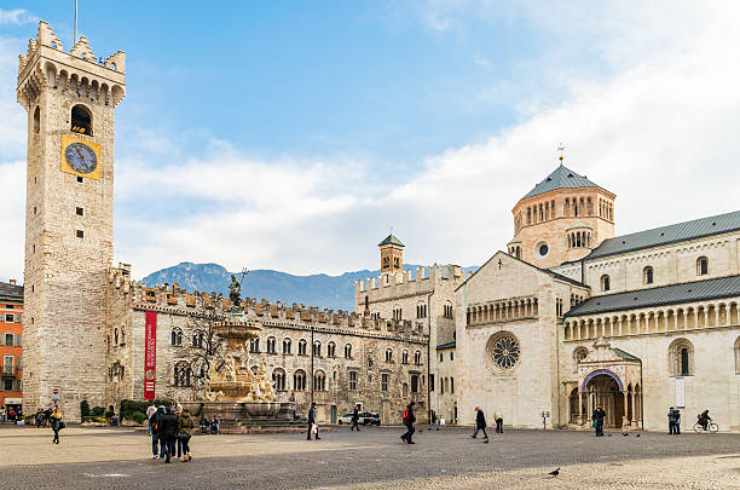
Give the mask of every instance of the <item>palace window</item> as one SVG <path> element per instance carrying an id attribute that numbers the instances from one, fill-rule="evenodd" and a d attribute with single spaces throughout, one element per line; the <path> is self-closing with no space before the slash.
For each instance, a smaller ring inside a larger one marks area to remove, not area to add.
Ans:
<path id="1" fill-rule="evenodd" d="M 255 338 L 250 340 L 250 346 L 249 351 L 252 353 L 259 353 L 260 351 L 259 338 Z"/>
<path id="2" fill-rule="evenodd" d="M 183 335 L 182 330 L 179 328 L 174 328 L 171 332 L 171 345 L 174 346 L 180 346 L 182 345 L 182 341 Z"/>
<path id="3" fill-rule="evenodd" d="M 307 351 L 307 343 L 305 339 L 301 339 L 299 342 L 298 347 L 298 355 L 300 355 L 305 356 Z"/>
<path id="4" fill-rule="evenodd" d="M 605 275 L 607 274 L 601 276 L 600 282 L 601 286 L 601 290 L 605 292 L 610 290 L 610 279 L 609 275 Z"/>
<path id="5" fill-rule="evenodd" d="M 273 369 L 272 377 L 274 390 L 280 392 L 286 390 L 286 374 L 284 370 L 280 368 Z"/>
<path id="6" fill-rule="evenodd" d="M 349 374 L 349 390 L 352 391 L 357 391 L 357 381 L 358 377 L 356 371 L 350 371 Z"/>
<path id="7" fill-rule="evenodd" d="M 174 370 L 174 385 L 177 387 L 187 387 L 191 386 L 191 376 L 192 372 L 188 362 L 184 361 L 176 363 Z"/>
<path id="8" fill-rule="evenodd" d="M 304 371 L 299 369 L 294 374 L 294 391 L 304 391 L 306 388 L 306 375 Z"/>
<path id="9" fill-rule="evenodd" d="M 291 339 L 287 338 L 285 338 L 283 342 L 283 354 L 291 354 L 291 348 L 292 344 Z"/>
<path id="10" fill-rule="evenodd" d="M 443 317 L 449 319 L 453 319 L 453 308 L 452 304 L 448 302 L 448 303 L 444 305 L 443 310 Z"/>
<path id="11" fill-rule="evenodd" d="M 330 358 L 335 358 L 336 356 L 336 344 L 332 341 L 327 344 L 327 356 Z"/>
<path id="12" fill-rule="evenodd" d="M 315 340 L 313 346 L 313 350 L 312 352 L 314 357 L 321 357 L 321 344 L 319 340 Z"/>
<path id="13" fill-rule="evenodd" d="M 392 313 L 393 317 L 393 320 L 400 321 L 402 320 L 402 308 L 398 307 L 396 308 L 394 308 Z"/>
<path id="14" fill-rule="evenodd" d="M 351 344 L 347 344 L 345 347 L 344 351 L 344 355 L 346 359 L 352 359 L 352 346 Z"/>
<path id="15" fill-rule="evenodd" d="M 435 375 L 433 374 L 429 374 L 429 388 L 430 392 L 434 392 L 435 388 Z"/>
<path id="16" fill-rule="evenodd" d="M 414 374 L 415 375 L 411 375 L 411 392 L 414 393 L 418 393 L 419 391 L 419 379 L 418 375 Z"/>
<path id="17" fill-rule="evenodd" d="M 669 347 L 669 358 L 671 375 L 676 376 L 689 376 L 694 374 L 694 353 L 693 344 L 685 338 L 680 338 L 673 341 Z"/>
<path id="18" fill-rule="evenodd" d="M 706 256 L 702 256 L 697 259 L 696 265 L 697 271 L 697 275 L 707 275 L 708 273 L 709 261 L 707 257 Z"/>
<path id="19" fill-rule="evenodd" d="M 33 131 L 38 134 L 40 131 L 40 108 L 41 107 L 37 106 L 34 112 L 33 121 Z"/>
<path id="20" fill-rule="evenodd" d="M 420 351 L 416 351 L 414 354 L 414 364 L 416 365 L 420 365 L 421 363 L 421 353 Z"/>
<path id="21" fill-rule="evenodd" d="M 647 285 L 652 284 L 653 284 L 654 280 L 654 272 L 653 267 L 649 266 L 648 266 L 643 269 L 643 283 Z"/>
<path id="22" fill-rule="evenodd" d="M 385 352 L 385 361 L 386 363 L 390 363 L 393 362 L 393 353 L 392 349 L 387 349 Z"/>
<path id="23" fill-rule="evenodd" d="M 425 304 L 418 304 L 416 308 L 417 318 L 418 319 L 426 318 L 427 316 L 427 305 Z"/>
<path id="24" fill-rule="evenodd" d="M 267 342 L 267 352 L 271 354 L 275 354 L 276 352 L 276 338 L 274 337 L 268 337 Z"/>
<path id="25" fill-rule="evenodd" d="M 85 106 L 78 104 L 73 107 L 71 113 L 71 131 L 82 134 L 85 134 L 89 136 L 93 136 L 93 120 L 91 112 Z"/>
<path id="26" fill-rule="evenodd" d="M 324 372 L 319 370 L 314 374 L 313 383 L 313 387 L 314 391 L 326 391 L 326 378 Z"/>
<path id="27" fill-rule="evenodd" d="M 453 394 L 455 393 L 454 380 L 454 379 L 452 376 L 450 379 L 450 393 Z"/>
<path id="28" fill-rule="evenodd" d="M 388 391 L 389 379 L 389 375 L 386 373 L 382 373 L 381 376 L 381 391 L 387 393 Z"/>
<path id="29" fill-rule="evenodd" d="M 409 358 L 408 351 L 404 350 L 402 353 L 402 364 L 407 365 L 409 362 Z"/>

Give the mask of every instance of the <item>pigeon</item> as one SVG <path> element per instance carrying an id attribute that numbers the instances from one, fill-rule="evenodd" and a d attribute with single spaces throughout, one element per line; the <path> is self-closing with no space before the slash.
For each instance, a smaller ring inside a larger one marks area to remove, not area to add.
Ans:
<path id="1" fill-rule="evenodd" d="M 640 436 L 640 434 L 636 434 L 636 437 L 639 438 Z"/>
<path id="2" fill-rule="evenodd" d="M 560 467 L 559 467 L 554 470 L 548 473 L 548 475 L 555 477 L 556 477 L 559 475 L 560 471 Z"/>
<path id="3" fill-rule="evenodd" d="M 625 432 L 624 434 L 623 432 L 623 436 L 625 437 L 629 436 L 629 434 Z"/>

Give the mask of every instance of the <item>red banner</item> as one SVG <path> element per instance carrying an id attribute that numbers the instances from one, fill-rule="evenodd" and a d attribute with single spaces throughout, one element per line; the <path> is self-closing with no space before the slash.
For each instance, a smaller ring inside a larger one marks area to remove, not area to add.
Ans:
<path id="1" fill-rule="evenodd" d="M 155 400 L 156 367 L 156 337 L 157 315 L 155 311 L 145 311 L 145 341 L 144 364 L 144 400 Z"/>

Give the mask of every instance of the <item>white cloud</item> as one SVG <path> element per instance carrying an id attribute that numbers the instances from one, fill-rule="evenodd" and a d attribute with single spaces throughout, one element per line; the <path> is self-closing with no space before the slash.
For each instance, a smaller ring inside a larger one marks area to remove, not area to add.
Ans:
<path id="1" fill-rule="evenodd" d="M 740 180 L 740 140 L 736 136 L 740 123 L 740 68 L 730 48 L 740 42 L 740 31 L 733 26 L 740 4 L 669 4 L 578 4 L 560 8 L 559 16 L 529 1 L 516 11 L 489 14 L 492 3 L 462 2 L 467 10 L 434 12 L 449 28 L 464 29 L 465 16 L 507 15 L 524 17 L 543 31 L 563 37 L 563 42 L 525 64 L 523 79 L 507 80 L 512 88 L 518 83 L 527 90 L 505 89 L 499 79 L 486 96 L 517 95 L 501 102 L 523 107 L 524 120 L 476 144 L 458 147 L 425 159 L 421 172 L 404 182 L 371 179 L 375 165 L 359 158 L 307 159 L 297 155 L 269 161 L 249 155 L 223 142 L 211 142 L 206 158 L 182 156 L 167 134 L 148 133 L 148 147 L 167 149 L 154 157 L 172 159 L 152 165 L 151 155 L 129 154 L 118 162 L 116 192 L 117 256 L 133 263 L 136 276 L 184 260 L 219 262 L 233 270 L 244 266 L 279 269 L 297 273 L 338 272 L 377 265 L 375 245 L 392 225 L 406 245 L 407 259 L 412 262 L 455 262 L 464 265 L 480 263 L 495 250 L 504 248 L 512 233 L 511 210 L 515 202 L 557 165 L 556 147 L 561 139 L 567 144 L 566 164 L 617 194 L 617 231 L 623 233 L 740 208 L 740 195 L 735 188 Z M 0 177 L 18 189 L 0 215 L 19 242 L 5 240 L 0 247 L 0 278 L 7 270 L 17 277 L 22 266 L 23 165 L 0 154 Z M 16 108 L 10 119 L 0 120 L 0 127 L 16 132 L 0 149 L 24 145 L 24 114 Z M 5 91 L 7 62 L 0 63 L 0 108 L 13 106 L 12 91 Z M 534 81 L 556 72 L 560 91 L 525 78 L 524 73 L 534 73 L 541 68 Z M 580 55 L 598 58 L 597 67 L 569 63 Z"/>
<path id="2" fill-rule="evenodd" d="M 34 16 L 24 9 L 0 9 L 0 25 L 5 24 L 21 25 L 31 23 L 37 22 L 38 18 Z"/>

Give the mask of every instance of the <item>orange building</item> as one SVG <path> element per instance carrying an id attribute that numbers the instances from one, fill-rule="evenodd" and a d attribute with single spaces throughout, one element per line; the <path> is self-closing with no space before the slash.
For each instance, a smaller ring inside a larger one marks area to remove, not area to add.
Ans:
<path id="1" fill-rule="evenodd" d="M 6 415 L 13 409 L 17 414 L 21 408 L 22 400 L 22 337 L 23 287 L 17 285 L 15 280 L 11 279 L 9 283 L 0 282 L 0 372 L 2 376 L 0 383 L 0 407 L 4 407 Z"/>

